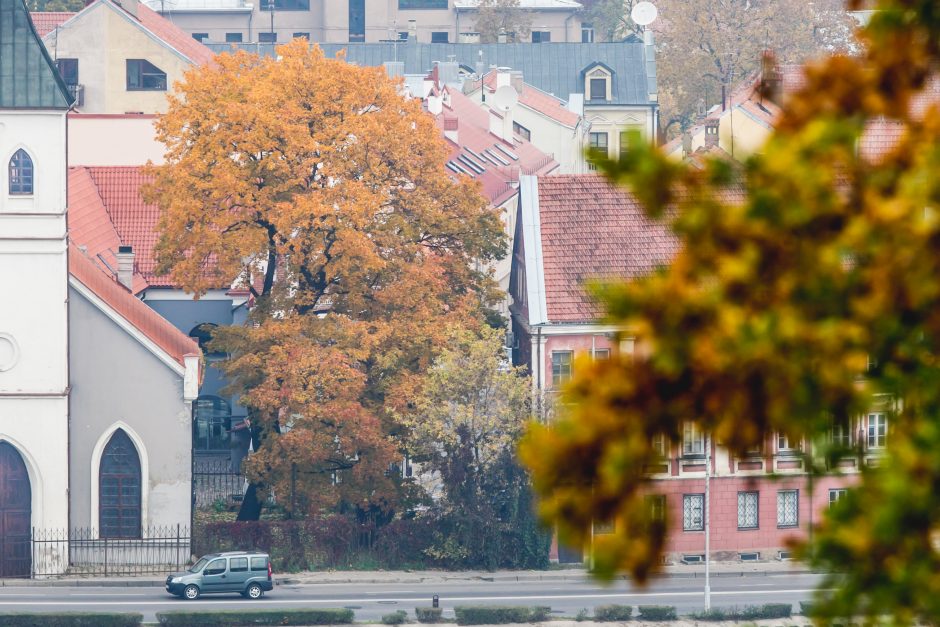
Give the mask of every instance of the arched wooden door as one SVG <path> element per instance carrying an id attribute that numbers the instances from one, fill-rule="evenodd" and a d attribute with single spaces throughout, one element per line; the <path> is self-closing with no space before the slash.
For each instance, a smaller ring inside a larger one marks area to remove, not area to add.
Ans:
<path id="1" fill-rule="evenodd" d="M 23 458 L 13 446 L 5 442 L 0 442 L 0 578 L 29 577 L 31 573 L 31 485 Z"/>

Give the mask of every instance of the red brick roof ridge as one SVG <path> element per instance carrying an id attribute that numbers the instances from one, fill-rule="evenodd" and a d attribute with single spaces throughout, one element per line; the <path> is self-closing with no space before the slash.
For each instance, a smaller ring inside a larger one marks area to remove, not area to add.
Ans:
<path id="1" fill-rule="evenodd" d="M 133 295 L 126 288 L 104 272 L 74 244 L 69 245 L 69 271 L 71 275 L 116 312 L 130 324 L 163 350 L 175 361 L 181 365 L 185 365 L 185 356 L 202 355 L 198 344 Z"/>
<path id="2" fill-rule="evenodd" d="M 54 30 L 63 23 L 75 15 L 75 12 L 59 11 L 31 11 L 30 16 L 39 37 L 41 38 Z"/>
<path id="3" fill-rule="evenodd" d="M 137 4 L 137 21 L 146 29 L 185 56 L 194 64 L 201 65 L 213 62 L 215 54 L 207 47 L 170 21 L 148 7 L 142 1 Z"/>

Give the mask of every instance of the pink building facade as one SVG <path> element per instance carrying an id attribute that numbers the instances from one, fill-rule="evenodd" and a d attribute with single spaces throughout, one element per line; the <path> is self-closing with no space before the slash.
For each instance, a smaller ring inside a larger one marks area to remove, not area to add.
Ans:
<path id="1" fill-rule="evenodd" d="M 515 232 L 510 282 L 513 361 L 531 372 L 535 398 L 544 399 L 549 420 L 556 389 L 572 376 L 578 358 L 607 359 L 613 352 L 633 353 L 633 340 L 628 338 L 615 346 L 616 328 L 602 322 L 603 313 L 584 291 L 585 281 L 600 278 L 634 279 L 670 262 L 678 244 L 666 228 L 647 219 L 637 200 L 597 175 L 521 177 L 520 206 Z M 650 469 L 652 481 L 650 492 L 664 504 L 670 531 L 664 556 L 668 562 L 696 562 L 705 559 L 704 538 L 706 446 L 711 446 L 709 505 L 711 559 L 736 561 L 789 559 L 792 541 L 808 535 L 830 504 L 843 496 L 856 477 L 858 465 L 875 463 L 888 435 L 888 409 L 875 409 L 852 424 L 833 430 L 832 437 L 859 455 L 839 462 L 838 474 L 812 478 L 804 467 L 804 443 L 788 441 L 786 436 L 769 433 L 762 447 L 737 458 L 688 422 L 678 443 L 659 442 L 661 462 Z M 579 562 L 589 558 L 589 547 L 567 547 L 553 544 L 551 558 L 561 562 Z M 616 532 L 608 526 L 596 524 L 594 534 Z"/>

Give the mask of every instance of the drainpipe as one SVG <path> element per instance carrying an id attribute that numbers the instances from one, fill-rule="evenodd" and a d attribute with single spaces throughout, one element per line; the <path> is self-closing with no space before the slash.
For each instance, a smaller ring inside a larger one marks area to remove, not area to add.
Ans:
<path id="1" fill-rule="evenodd" d="M 565 19 L 564 23 L 565 37 L 565 43 L 569 43 L 569 30 L 568 23 L 571 18 L 574 17 L 574 13 L 572 13 Z"/>
<path id="2" fill-rule="evenodd" d="M 252 40 L 252 24 L 254 8 L 253 6 L 248 15 L 248 41 L 251 42 Z"/>

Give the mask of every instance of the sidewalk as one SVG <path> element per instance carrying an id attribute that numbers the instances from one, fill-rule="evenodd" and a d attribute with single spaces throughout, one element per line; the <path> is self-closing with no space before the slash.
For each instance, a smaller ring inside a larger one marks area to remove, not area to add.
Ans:
<path id="1" fill-rule="evenodd" d="M 469 581 L 506 582 L 567 581 L 586 581 L 590 576 L 584 568 L 514 571 L 439 571 L 435 570 L 415 571 L 326 571 L 274 574 L 277 585 L 435 583 Z M 164 587 L 165 576 L 145 575 L 124 577 L 91 577 L 69 576 L 37 580 L 8 579 L 0 581 L 1 587 Z M 763 562 L 716 562 L 711 565 L 711 577 L 733 577 L 770 575 L 803 574 L 812 572 L 806 565 L 798 562 L 767 561 Z M 705 573 L 704 564 L 688 565 L 681 564 L 665 566 L 663 572 L 654 576 L 660 578 L 703 578 Z"/>

